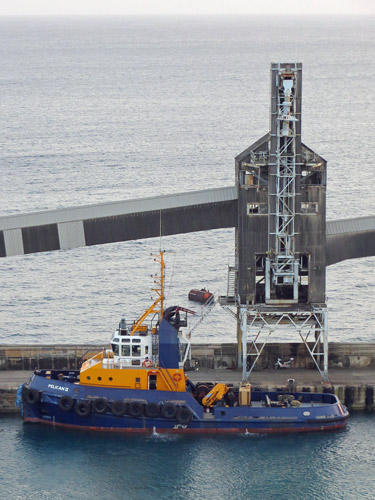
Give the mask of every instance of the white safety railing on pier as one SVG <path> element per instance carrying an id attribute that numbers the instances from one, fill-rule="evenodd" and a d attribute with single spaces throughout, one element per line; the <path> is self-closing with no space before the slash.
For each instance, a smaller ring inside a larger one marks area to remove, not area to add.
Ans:
<path id="1" fill-rule="evenodd" d="M 201 307 L 199 312 L 194 317 L 194 321 L 191 325 L 188 331 L 181 333 L 181 337 L 184 339 L 187 344 L 187 346 L 182 364 L 185 364 L 186 361 L 191 359 L 191 338 L 193 333 L 213 309 L 219 300 L 219 292 L 215 291 L 212 295 Z"/>

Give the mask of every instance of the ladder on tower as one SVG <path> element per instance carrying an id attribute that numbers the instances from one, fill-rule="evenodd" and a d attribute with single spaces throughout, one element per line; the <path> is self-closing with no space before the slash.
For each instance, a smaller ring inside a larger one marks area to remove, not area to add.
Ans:
<path id="1" fill-rule="evenodd" d="M 219 301 L 221 306 L 236 305 L 237 301 L 237 285 L 238 271 L 237 266 L 232 265 L 228 265 L 227 288 L 227 294 L 224 296 L 220 296 Z"/>
<path id="2" fill-rule="evenodd" d="M 236 267 L 234 266 L 228 266 L 228 270 L 227 289 L 227 295 L 228 299 L 233 299 L 234 302 L 236 300 L 237 292 L 237 277 L 238 271 Z"/>

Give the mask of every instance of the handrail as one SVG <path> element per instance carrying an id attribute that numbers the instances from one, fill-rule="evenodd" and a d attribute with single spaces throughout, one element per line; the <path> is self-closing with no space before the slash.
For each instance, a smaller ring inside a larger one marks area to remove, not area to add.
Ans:
<path id="1" fill-rule="evenodd" d="M 173 390 L 173 388 L 170 384 L 165 375 L 165 373 L 167 374 L 169 379 L 172 383 L 174 387 L 174 390 L 177 390 L 177 386 L 174 381 L 169 372 L 164 366 L 160 364 L 160 359 L 159 361 L 159 372 L 162 376 L 164 380 L 170 389 Z"/>
<path id="2" fill-rule="evenodd" d="M 218 291 L 215 291 L 209 299 L 202 305 L 201 309 L 201 313 L 198 319 L 190 329 L 186 337 L 190 339 L 193 332 L 195 330 L 217 303 L 219 299 L 219 295 Z"/>
<path id="3" fill-rule="evenodd" d="M 191 336 L 193 332 L 211 311 L 218 302 L 219 300 L 219 292 L 215 291 L 207 300 L 201 307 L 201 313 L 197 320 L 189 330 L 187 334 L 184 333 L 180 336 L 188 343 L 187 348 L 185 352 L 184 358 L 182 363 L 184 365 L 188 358 L 191 359 Z"/>

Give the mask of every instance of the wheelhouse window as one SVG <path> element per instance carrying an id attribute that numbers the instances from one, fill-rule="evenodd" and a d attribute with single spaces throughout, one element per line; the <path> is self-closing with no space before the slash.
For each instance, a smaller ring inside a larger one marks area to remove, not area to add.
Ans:
<path id="1" fill-rule="evenodd" d="M 133 343 L 132 348 L 132 356 L 139 357 L 137 356 L 141 356 L 141 346 L 139 345 L 134 345 Z"/>
<path id="2" fill-rule="evenodd" d="M 118 345 L 114 343 L 112 343 L 112 348 L 114 355 L 118 356 L 119 354 L 119 345 Z"/>
<path id="3" fill-rule="evenodd" d="M 122 356 L 130 356 L 130 345 L 122 345 L 121 352 Z"/>

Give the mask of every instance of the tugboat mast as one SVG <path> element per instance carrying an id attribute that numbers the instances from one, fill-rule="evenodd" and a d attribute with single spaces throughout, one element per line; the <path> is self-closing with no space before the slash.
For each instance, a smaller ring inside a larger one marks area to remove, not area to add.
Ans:
<path id="1" fill-rule="evenodd" d="M 154 286 L 151 290 L 156 293 L 157 297 L 153 304 L 136 320 L 131 330 L 130 335 L 134 335 L 134 334 L 142 329 L 142 324 L 145 319 L 151 314 L 159 314 L 159 321 L 161 321 L 163 315 L 164 307 L 164 293 L 165 271 L 164 255 L 165 251 L 160 250 L 160 254 L 151 254 L 154 258 L 154 262 L 158 262 L 160 265 L 160 275 L 156 274 L 150 276 L 154 278 Z M 161 305 L 158 307 L 159 303 Z"/>

